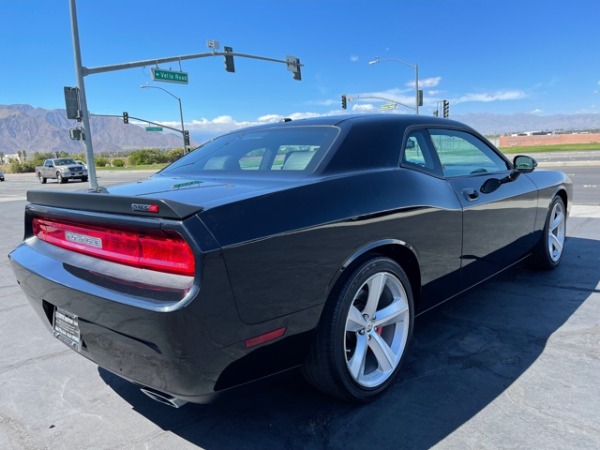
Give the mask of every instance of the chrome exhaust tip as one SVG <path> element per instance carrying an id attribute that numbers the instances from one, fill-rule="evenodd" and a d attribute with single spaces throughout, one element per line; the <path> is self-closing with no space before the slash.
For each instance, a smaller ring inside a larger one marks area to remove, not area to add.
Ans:
<path id="1" fill-rule="evenodd" d="M 148 387 L 143 387 L 139 389 L 149 397 L 154 400 L 158 402 L 175 408 L 179 408 L 185 405 L 188 402 L 173 396 L 158 391 Z"/>

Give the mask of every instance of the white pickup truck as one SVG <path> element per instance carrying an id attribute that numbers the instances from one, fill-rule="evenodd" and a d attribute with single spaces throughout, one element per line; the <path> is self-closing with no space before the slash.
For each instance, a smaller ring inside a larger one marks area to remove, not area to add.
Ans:
<path id="1" fill-rule="evenodd" d="M 76 163 L 72 158 L 57 158 L 55 159 L 49 159 L 45 160 L 44 165 L 36 167 L 36 173 L 41 184 L 45 184 L 48 179 L 56 179 L 58 183 L 64 183 L 71 179 L 78 179 L 84 182 L 88 180 L 88 173 L 87 169 L 84 165 Z"/>

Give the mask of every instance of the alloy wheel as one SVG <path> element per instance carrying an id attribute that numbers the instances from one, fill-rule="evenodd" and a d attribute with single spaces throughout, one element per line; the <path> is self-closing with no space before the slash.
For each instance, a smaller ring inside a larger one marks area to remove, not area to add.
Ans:
<path id="1" fill-rule="evenodd" d="M 408 340 L 410 312 L 406 291 L 399 279 L 389 272 L 378 272 L 366 280 L 357 292 L 350 307 L 346 321 L 345 338 L 345 352 L 347 368 L 353 380 L 360 385 L 367 388 L 380 386 L 392 375 L 400 362 Z"/>

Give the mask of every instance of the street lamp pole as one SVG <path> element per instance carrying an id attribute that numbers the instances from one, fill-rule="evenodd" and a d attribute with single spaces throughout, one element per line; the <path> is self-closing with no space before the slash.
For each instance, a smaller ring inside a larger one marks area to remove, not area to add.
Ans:
<path id="1" fill-rule="evenodd" d="M 395 58 L 382 58 L 376 57 L 375 60 L 368 62 L 372 65 L 380 62 L 387 61 L 395 61 L 405 65 L 414 69 L 415 73 L 415 106 L 414 108 L 417 115 L 419 114 L 419 83 L 418 64 L 411 64 L 399 59 Z"/>
<path id="2" fill-rule="evenodd" d="M 149 88 L 158 89 L 163 91 L 177 100 L 179 104 L 180 119 L 181 123 L 181 128 L 183 143 L 183 149 L 185 155 L 188 150 L 187 148 L 185 136 L 184 122 L 182 108 L 182 104 L 181 99 L 162 87 L 157 86 L 153 86 L 146 84 L 139 86 L 142 88 Z"/>

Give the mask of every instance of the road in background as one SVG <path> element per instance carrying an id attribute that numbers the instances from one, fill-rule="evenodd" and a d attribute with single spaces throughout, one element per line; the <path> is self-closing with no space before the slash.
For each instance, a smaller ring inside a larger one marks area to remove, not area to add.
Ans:
<path id="1" fill-rule="evenodd" d="M 548 163 L 569 165 L 572 164 L 578 165 L 581 163 L 592 165 L 600 168 L 600 148 L 599 150 L 583 151 L 566 151 L 558 152 L 536 153 L 529 154 L 534 157 L 541 165 Z M 525 150 L 524 154 L 526 154 Z"/>
<path id="2" fill-rule="evenodd" d="M 35 189 L 72 191 L 89 189 L 89 185 L 87 182 L 71 181 L 61 184 L 53 180 L 48 180 L 46 184 L 41 184 L 34 173 L 23 173 L 19 174 L 5 174 L 6 182 L 0 182 L 0 202 L 20 200 L 26 200 L 26 191 Z M 140 180 L 146 178 L 152 174 L 156 173 L 156 171 L 144 170 L 125 170 L 123 171 L 99 171 L 97 176 L 99 185 L 104 186 Z"/>

